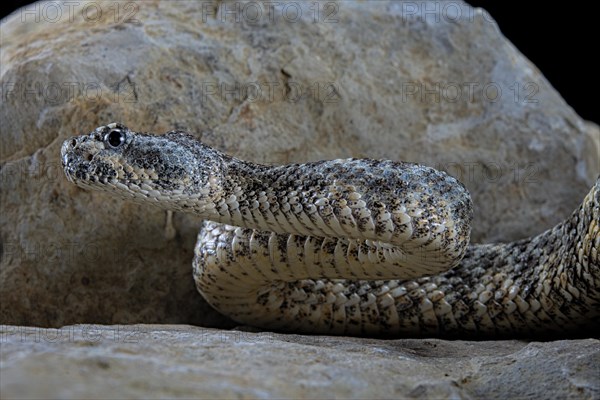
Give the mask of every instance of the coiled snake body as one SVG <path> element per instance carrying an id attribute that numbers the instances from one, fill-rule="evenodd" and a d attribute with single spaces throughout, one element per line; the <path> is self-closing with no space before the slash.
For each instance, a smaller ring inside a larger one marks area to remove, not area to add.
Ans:
<path id="1" fill-rule="evenodd" d="M 535 237 L 506 244 L 469 245 L 472 211 L 469 193 L 456 179 L 426 166 L 401 162 L 349 159 L 270 167 L 246 162 L 212 149 L 183 132 L 175 131 L 159 136 L 133 132 L 121 124 L 111 124 L 64 142 L 61 153 L 67 178 L 81 187 L 102 190 L 139 202 L 154 204 L 164 209 L 199 214 L 207 220 L 199 233 L 193 268 L 197 289 L 213 307 L 238 322 L 270 329 L 304 332 L 367 335 L 455 336 L 518 336 L 556 333 L 561 335 L 597 327 L 600 317 L 600 178 L 580 206 L 566 221 Z"/>

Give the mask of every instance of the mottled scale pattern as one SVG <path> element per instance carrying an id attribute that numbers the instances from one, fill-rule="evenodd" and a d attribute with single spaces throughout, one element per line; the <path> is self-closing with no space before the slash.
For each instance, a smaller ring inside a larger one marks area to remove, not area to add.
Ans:
<path id="1" fill-rule="evenodd" d="M 285 331 L 378 336 L 512 337 L 575 334 L 600 326 L 600 275 L 599 268 L 600 236 L 600 178 L 577 210 L 561 224 L 535 237 L 507 244 L 469 245 L 472 213 L 471 197 L 461 183 L 447 174 L 422 165 L 384 160 L 348 159 L 268 167 L 240 160 L 208 147 L 184 132 L 174 131 L 159 136 L 134 132 L 121 124 L 114 123 L 65 141 L 61 153 L 65 173 L 69 180 L 82 187 L 110 192 L 137 202 L 154 204 L 167 210 L 197 214 L 206 218 L 196 244 L 193 272 L 198 290 L 213 307 L 240 323 Z"/>

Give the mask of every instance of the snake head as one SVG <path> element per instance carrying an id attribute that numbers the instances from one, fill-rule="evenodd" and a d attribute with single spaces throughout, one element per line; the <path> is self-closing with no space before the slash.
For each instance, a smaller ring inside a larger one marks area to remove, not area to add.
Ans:
<path id="1" fill-rule="evenodd" d="M 64 142 L 61 149 L 61 157 L 64 171 L 68 180 L 83 188 L 107 191 L 123 198 L 130 198 L 137 202 L 150 202 L 167 209 L 201 212 L 204 203 L 211 204 L 216 188 L 220 187 L 222 175 L 218 156 L 212 157 L 210 148 L 204 145 L 189 135 L 179 131 L 172 131 L 160 136 L 134 132 L 118 122 L 97 128 L 89 134 L 72 137 Z"/>
<path id="2" fill-rule="evenodd" d="M 61 149 L 61 156 L 63 168 L 68 180 L 80 186 L 92 186 L 96 184 L 104 184 L 118 177 L 118 169 L 113 161 L 122 153 L 124 148 L 128 146 L 127 139 L 133 139 L 127 135 L 128 130 L 123 124 L 115 123 L 99 128 L 87 135 L 72 137 L 64 142 Z"/>

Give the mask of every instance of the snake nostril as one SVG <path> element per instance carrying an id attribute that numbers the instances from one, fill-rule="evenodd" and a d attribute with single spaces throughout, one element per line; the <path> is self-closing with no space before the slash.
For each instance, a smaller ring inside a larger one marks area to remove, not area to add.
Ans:
<path id="1" fill-rule="evenodd" d="M 77 145 L 77 141 L 74 137 L 71 142 L 71 146 L 74 147 Z"/>

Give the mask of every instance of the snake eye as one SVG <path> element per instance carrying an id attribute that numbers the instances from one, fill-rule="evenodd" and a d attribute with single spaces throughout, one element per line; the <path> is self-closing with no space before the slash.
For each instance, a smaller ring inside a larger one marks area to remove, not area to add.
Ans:
<path id="1" fill-rule="evenodd" d="M 126 139 L 126 135 L 122 130 L 118 129 L 113 129 L 105 135 L 104 139 L 106 143 L 108 143 L 109 146 L 113 148 L 117 148 L 122 145 L 125 141 Z"/>

